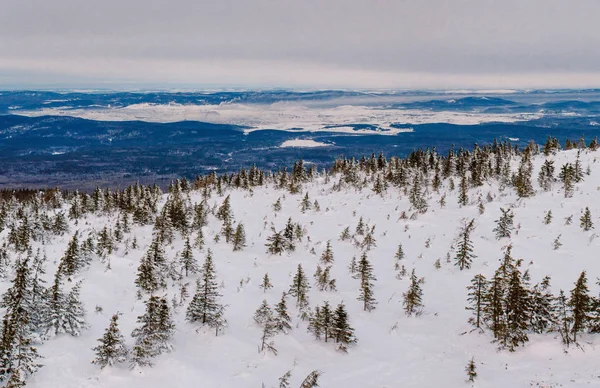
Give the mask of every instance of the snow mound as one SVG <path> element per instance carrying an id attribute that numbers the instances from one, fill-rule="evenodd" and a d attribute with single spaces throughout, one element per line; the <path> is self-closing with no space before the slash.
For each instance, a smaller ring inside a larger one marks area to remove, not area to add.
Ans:
<path id="1" fill-rule="evenodd" d="M 279 146 L 282 148 L 307 148 L 326 147 L 331 145 L 329 144 L 315 141 L 311 139 L 291 139 L 293 140 L 288 140 L 284 142 Z"/>

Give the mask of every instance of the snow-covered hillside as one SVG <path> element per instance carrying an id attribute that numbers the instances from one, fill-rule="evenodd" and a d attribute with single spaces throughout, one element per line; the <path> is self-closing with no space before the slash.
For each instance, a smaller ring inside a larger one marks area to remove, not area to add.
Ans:
<path id="1" fill-rule="evenodd" d="M 511 351 L 499 348 L 490 329 L 476 330 L 468 321 L 474 312 L 466 310 L 469 283 L 479 273 L 491 281 L 509 244 L 514 259 L 522 259 L 521 271 L 529 273 L 531 288 L 548 274 L 553 295 L 563 289 L 568 297 L 582 271 L 586 271 L 591 297 L 599 294 L 596 278 L 600 277 L 599 240 L 594 229 L 583 231 L 579 220 L 588 206 L 594 223 L 600 224 L 600 170 L 597 152 L 587 149 L 553 153 L 532 155 L 534 195 L 521 198 L 511 184 L 492 175 L 468 190 L 468 205 L 459 205 L 460 177 L 443 179 L 437 192 L 432 186 L 433 169 L 429 167 L 423 190 L 428 210 L 418 213 L 410 202 L 413 178 L 402 189 L 389 182 L 380 195 L 373 190 L 387 171 L 359 172 L 358 184 L 343 183 L 341 173 L 319 174 L 298 183 L 298 194 L 277 186 L 277 178 L 265 177 L 265 185 L 244 189 L 224 184 L 220 194 L 216 186 L 185 191 L 180 194 L 191 225 L 194 204 L 205 202 L 208 224 L 202 228 L 203 248 L 193 247 L 193 256 L 201 267 L 210 249 L 227 325 L 215 337 L 215 328 L 186 320 L 186 310 L 196 290 L 197 274 L 172 279 L 165 274 L 167 286 L 152 293 L 168 299 L 175 328 L 171 343 L 174 349 L 152 358 L 153 367 L 130 367 L 130 361 L 102 368 L 91 363 L 95 356 L 94 350 L 114 314 L 119 312 L 119 327 L 130 350 L 135 343 L 131 335 L 150 295 L 135 285 L 139 265 L 153 242 L 153 220 L 144 226 L 131 221 L 131 231 L 125 232 L 114 253 L 91 254 L 91 263 L 62 281 L 66 291 L 80 281 L 87 326 L 78 336 L 58 334 L 36 344 L 43 367 L 27 379 L 27 386 L 38 388 L 100 387 L 280 387 L 279 378 L 291 370 L 290 387 L 297 387 L 312 370 L 322 371 L 318 386 L 327 387 L 584 387 L 600 384 L 599 349 L 600 335 L 585 331 L 577 334 L 578 345 L 565 346 L 558 331 L 540 334 L 527 331 L 529 341 Z M 308 295 L 310 311 L 328 301 L 332 309 L 344 302 L 357 342 L 349 345 L 347 353 L 337 350 L 335 342 L 316 339 L 307 329 L 309 319 L 302 320 L 293 295 L 285 297 L 293 328 L 287 333 L 278 332 L 272 339 L 277 352 L 259 351 L 264 328 L 252 319 L 264 298 L 272 308 L 289 289 L 300 263 L 311 285 Z M 80 242 L 99 234 L 105 226 L 114 233 L 117 220 L 122 220 L 122 210 L 89 212 L 68 221 L 68 233 L 31 242 L 33 253 L 39 248 L 46 257 L 46 286 L 51 288 L 59 264 L 74 233 L 79 230 Z M 536 181 L 544 160 L 554 160 L 555 178 L 564 164 L 578 160 L 585 173 L 581 182 L 575 183 L 572 197 L 565 197 L 562 183 L 556 179 L 545 192 Z M 364 252 L 373 268 L 373 293 L 376 303 L 372 311 L 365 311 L 359 297 L 361 281 L 349 271 L 353 260 L 359 261 Z M 236 252 L 222 235 L 223 222 L 214 215 L 229 195 L 234 227 L 243 223 L 247 245 Z M 295 241 L 295 250 L 276 254 L 267 253 L 268 238 L 285 227 L 289 218 L 303 229 L 303 236 Z M 319 291 L 313 277 L 329 240 L 332 250 L 331 278 L 335 279 L 337 291 Z M 412 269 L 421 281 L 423 309 L 420 315 L 406 316 L 402 296 L 409 290 Z M 460 269 L 455 260 L 463 226 L 474 219 L 471 237 L 474 257 L 470 268 Z M 177 230 L 172 242 L 164 241 L 165 257 L 180 274 L 178 263 L 186 239 Z M 512 209 L 515 227 L 510 238 L 497 239 L 494 231 L 502 209 Z M 14 209 L 5 203 L 9 215 L 1 235 L 11 263 L 22 257 L 9 242 L 10 222 L 20 225 Z M 474 357 L 478 376 L 474 383 L 466 381 L 465 366 Z M 39 210 L 53 216 L 62 210 L 67 215 L 77 200 L 69 199 L 58 209 Z M 11 265 L 0 285 L 2 294 L 9 288 L 15 271 Z M 404 254 L 398 265 L 407 271 L 402 277 L 394 254 L 401 243 Z M 512 154 L 512 172 L 517 174 L 521 157 Z M 260 287 L 267 272 L 273 287 L 264 291 Z M 162 194 L 155 217 L 172 194 Z M 368 234 L 376 240 L 370 249 L 362 243 Z M 355 234 L 361 217 L 365 224 L 365 234 Z M 181 284 L 187 284 L 188 297 L 181 298 Z M 351 239 L 341 240 L 340 235 L 348 227 Z M 544 222 L 548 211 L 552 211 L 551 223 Z M 281 210 L 273 210 L 279 198 Z M 192 244 L 198 233 L 191 232 Z M 558 235 L 561 246 L 554 246 Z"/>

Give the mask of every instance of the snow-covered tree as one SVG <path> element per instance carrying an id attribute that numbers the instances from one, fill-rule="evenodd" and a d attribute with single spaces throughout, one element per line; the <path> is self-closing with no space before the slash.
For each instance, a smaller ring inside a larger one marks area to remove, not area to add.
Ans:
<path id="1" fill-rule="evenodd" d="M 119 314 L 114 314 L 108 327 L 105 331 L 103 337 L 98 339 L 99 345 L 91 349 L 95 352 L 96 356 L 92 363 L 100 366 L 102 369 L 107 366 L 111 366 L 116 363 L 121 363 L 126 361 L 128 354 L 128 350 L 125 344 L 125 340 L 118 327 L 118 320 Z"/>

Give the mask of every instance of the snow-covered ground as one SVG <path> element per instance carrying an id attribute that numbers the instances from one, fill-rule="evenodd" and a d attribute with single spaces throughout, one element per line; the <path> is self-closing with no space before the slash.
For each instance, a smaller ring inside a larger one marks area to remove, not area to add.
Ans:
<path id="1" fill-rule="evenodd" d="M 245 224 L 247 248 L 234 253 L 229 243 L 213 241 L 222 224 L 212 216 L 205 230 L 206 247 L 193 253 L 201 264 L 209 247 L 212 251 L 229 326 L 217 337 L 213 330 L 185 322 L 185 305 L 175 312 L 174 351 L 157 357 L 154 367 L 131 371 L 126 364 L 101 369 L 91 363 L 96 339 L 102 336 L 112 314 L 120 311 L 120 328 L 131 347 L 131 333 L 144 309 L 143 300 L 136 299 L 135 272 L 152 238 L 152 227 L 134 227 L 131 234 L 136 236 L 141 247 L 125 256 L 123 246 L 110 258 L 111 270 L 96 260 L 83 274 L 82 299 L 87 307 L 89 327 L 80 337 L 59 336 L 39 346 L 44 366 L 27 381 L 30 388 L 67 388 L 250 387 L 278 387 L 278 378 L 291 369 L 293 388 L 312 370 L 323 371 L 319 386 L 356 388 L 373 387 L 466 387 L 464 366 L 474 356 L 479 376 L 474 387 L 587 387 L 600 385 L 600 336 L 583 334 L 580 347 L 564 348 L 557 334 L 530 335 L 530 342 L 513 353 L 497 351 L 490 333 L 471 332 L 466 309 L 466 287 L 475 274 L 481 273 L 490 278 L 497 267 L 504 247 L 511 242 L 515 258 L 521 258 L 534 283 L 550 274 L 553 293 L 570 290 L 582 270 L 587 270 L 592 294 L 597 295 L 596 277 L 600 276 L 599 241 L 595 232 L 580 229 L 578 220 L 584 208 L 589 205 L 594 221 L 600 226 L 600 166 L 597 162 L 598 153 L 582 152 L 582 167 L 591 166 L 591 175 L 578 185 L 572 198 L 565 199 L 557 183 L 551 192 L 538 191 L 533 198 L 519 200 L 511 189 L 500 192 L 495 184 L 469 191 L 471 205 L 460 207 L 454 193 L 444 187 L 439 194 L 429 194 L 429 210 L 414 220 L 399 220 L 400 213 L 410 207 L 407 196 L 392 187 L 381 197 L 369 189 L 330 191 L 335 179 L 325 185 L 323 176 L 303 186 L 312 201 L 319 201 L 320 211 L 310 210 L 302 214 L 299 205 L 303 197 L 270 187 L 256 188 L 252 193 L 241 190 L 230 191 L 234 219 Z M 252 321 L 253 314 L 264 298 L 273 306 L 288 289 L 297 266 L 300 262 L 311 280 L 327 240 L 331 240 L 335 259 L 331 273 L 337 281 L 338 292 L 320 292 L 313 286 L 309 294 L 311 307 L 328 300 L 332 306 L 344 301 L 358 341 L 346 354 L 336 351 L 333 344 L 315 340 L 298 317 L 292 300 L 288 300 L 294 328 L 289 334 L 274 337 L 278 355 L 257 352 L 262 329 Z M 353 231 L 360 217 L 375 228 L 376 247 L 367 252 L 376 276 L 374 294 L 378 304 L 373 312 L 364 312 L 358 299 L 359 281 L 351 277 L 347 268 L 354 255 L 358 259 L 362 251 L 349 242 L 339 241 L 338 236 L 347 225 Z M 409 277 L 397 280 L 393 257 L 399 243 L 404 246 L 406 269 L 424 278 L 424 313 L 418 317 L 406 317 L 402 309 L 402 293 L 408 289 Z M 275 257 L 264 253 L 271 224 L 280 230 L 289 217 L 306 227 L 308 235 L 293 253 Z M 445 258 L 465 219 L 475 218 L 474 253 L 478 256 L 469 270 L 461 271 Z M 511 239 L 495 240 L 493 230 L 501 208 L 513 207 L 518 232 Z M 44 248 L 48 257 L 47 275 L 50 280 L 71 236 L 65 235 Z M 71 221 L 71 231 L 99 230 L 104 224 L 114 225 L 114 218 L 89 216 L 75 225 Z M 576 150 L 552 155 L 556 166 L 575 160 Z M 183 243 L 180 237 L 166 251 L 169 259 L 182 249 Z M 267 272 L 274 286 L 265 293 L 258 287 Z M 480 215 L 476 201 L 480 193 L 484 199 L 486 212 Z M 555 218 L 548 226 L 541 221 L 550 208 Z M 170 286 L 161 293 L 170 299 L 179 289 Z M 553 251 L 552 242 L 560 233 L 563 247 Z M 534 180 L 544 158 L 538 155 L 534 163 Z M 275 214 L 271 205 L 281 197 L 282 210 Z M 224 198 L 213 194 L 208 203 L 220 205 Z M 442 209 L 436 201 L 446 192 L 447 205 Z M 201 192 L 192 192 L 191 201 L 201 201 Z M 573 215 L 574 222 L 566 227 L 564 218 Z M 493 195 L 493 202 L 485 202 L 488 191 Z M 440 258 L 442 268 L 436 269 L 433 263 Z M 3 279 L 0 292 L 8 287 L 8 281 Z M 190 290 L 193 294 L 195 277 L 190 279 Z M 102 313 L 94 312 L 96 306 L 102 306 Z"/>
<path id="2" fill-rule="evenodd" d="M 287 140 L 282 143 L 279 147 L 286 148 L 309 148 L 329 146 L 331 144 L 316 141 L 311 139 L 290 139 L 292 140 Z"/>
<path id="3" fill-rule="evenodd" d="M 378 134 L 395 134 L 411 130 L 391 127 L 390 124 L 412 124 L 445 123 L 469 125 L 491 122 L 515 122 L 532 120 L 542 116 L 537 113 L 516 113 L 496 114 L 471 112 L 437 111 L 410 109 L 393 109 L 355 105 L 345 105 L 333 107 L 317 107 L 288 102 L 278 102 L 271 104 L 250 104 L 224 103 L 216 105 L 151 104 L 147 103 L 130 105 L 122 108 L 72 109 L 68 107 L 58 108 L 45 108 L 31 111 L 19 110 L 11 113 L 30 116 L 59 115 L 106 121 L 126 121 L 137 120 L 151 122 L 174 122 L 186 120 L 247 126 L 246 132 L 268 129 L 283 130 L 302 130 L 310 132 L 324 131 L 329 132 L 343 132 L 360 133 L 347 126 L 359 124 L 368 124 L 379 128 Z M 363 131 L 370 134 L 374 131 Z"/>

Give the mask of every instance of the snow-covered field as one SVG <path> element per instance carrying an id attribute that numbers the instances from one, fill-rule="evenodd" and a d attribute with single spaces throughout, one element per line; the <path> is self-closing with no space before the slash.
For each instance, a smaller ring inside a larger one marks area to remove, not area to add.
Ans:
<path id="1" fill-rule="evenodd" d="M 126 254 L 122 243 L 110 259 L 110 269 L 97 260 L 80 275 L 89 328 L 78 337 L 63 334 L 39 345 L 43 367 L 26 382 L 32 388 L 163 387 L 279 387 L 278 378 L 291 369 L 291 386 L 295 388 L 312 369 L 323 371 L 319 386 L 356 388 L 373 387 L 469 387 L 464 370 L 469 359 L 474 356 L 478 374 L 474 387 L 587 387 L 600 385 L 600 336 L 591 334 L 581 335 L 580 347 L 564 348 L 557 333 L 530 335 L 530 342 L 513 353 L 497 350 L 490 332 L 471 332 L 465 289 L 474 275 L 481 273 L 490 279 L 497 267 L 505 246 L 512 243 L 514 258 L 522 258 L 524 269 L 529 269 L 533 284 L 550 274 L 553 293 L 570 290 L 582 270 L 587 271 L 593 296 L 599 293 L 594 280 L 600 275 L 599 240 L 594 231 L 583 232 L 578 221 L 583 209 L 589 205 L 594 221 L 600 225 L 600 167 L 597 153 L 585 151 L 580 155 L 584 169 L 589 166 L 592 173 L 577 185 L 573 198 L 564 198 L 558 182 L 550 192 L 542 192 L 535 182 L 543 156 L 534 159 L 534 197 L 519 200 L 510 187 L 501 192 L 495 182 L 469 191 L 470 205 L 459 207 L 456 190 L 449 192 L 447 180 L 439 193 L 428 194 L 429 210 L 415 219 L 398 219 L 410 206 L 407 195 L 392 187 L 381 197 L 367 187 L 360 192 L 353 188 L 331 191 L 335 176 L 326 184 L 323 176 L 303 185 L 303 193 L 294 195 L 271 186 L 224 192 L 231 197 L 234 220 L 244 223 L 248 247 L 234 253 L 230 244 L 213 241 L 223 224 L 211 215 L 204 231 L 205 248 L 193 254 L 201 264 L 209 247 L 212 251 L 229 327 L 216 337 L 214 330 L 184 321 L 186 304 L 175 311 L 174 351 L 157 356 L 154 367 L 130 370 L 127 363 L 101 369 L 89 362 L 95 357 L 93 351 L 114 313 L 121 312 L 120 327 L 129 347 L 134 342 L 130 335 L 144 309 L 143 300 L 137 299 L 134 281 L 139 263 L 152 239 L 152 226 L 134 226 L 129 237 L 135 236 L 141 247 Z M 334 256 L 332 275 L 337 281 L 337 292 L 320 292 L 313 286 L 309 293 L 311 307 L 328 300 L 333 307 L 344 301 L 358 342 L 345 353 L 336 351 L 334 344 L 317 341 L 307 330 L 307 323 L 301 320 L 292 300 L 287 298 L 294 328 L 287 334 L 278 334 L 274 339 L 278 354 L 257 352 L 262 330 L 252 318 L 264 298 L 273 306 L 289 288 L 298 264 L 302 264 L 312 284 L 312 277 L 328 239 L 332 244 Z M 353 232 L 361 216 L 369 226 L 375 226 L 376 247 L 367 252 L 376 276 L 374 295 L 377 301 L 376 309 L 366 313 L 358 299 L 359 283 L 347 270 L 353 256 L 360 257 L 362 250 L 338 237 L 346 226 Z M 423 278 L 424 312 L 420 317 L 407 317 L 402 310 L 402 294 L 407 291 L 410 276 L 396 279 L 394 252 L 402 243 L 406 257 L 401 264 Z M 305 227 L 308 233 L 293 253 L 271 256 L 264 251 L 271 224 L 279 231 L 290 217 Z M 475 258 L 471 269 L 462 271 L 446 259 L 465 219 L 476 219 L 473 236 Z M 69 233 L 42 247 L 49 259 L 46 270 L 49 283 L 70 238 Z M 513 208 L 517 232 L 509 239 L 496 240 L 493 231 L 502 208 Z M 84 233 L 114 225 L 115 217 L 88 215 L 76 225 L 70 220 L 70 230 Z M 558 169 L 565 161 L 574 162 L 577 151 L 566 151 L 550 157 Z M 305 192 L 321 209 L 302 212 L 299 205 Z M 174 243 L 166 248 L 167 256 L 173 260 L 184 244 L 178 233 Z M 269 274 L 274 287 L 263 293 L 259 286 L 265 273 Z M 156 295 L 177 296 L 180 289 L 171 285 Z M 225 197 L 214 193 L 207 203 L 220 205 Z M 549 225 L 542 223 L 546 212 L 552 208 L 554 219 Z M 476 202 L 480 194 L 484 199 L 485 212 L 480 214 Z M 554 251 L 552 242 L 560 234 L 563 246 Z M 276 214 L 271 206 L 281 197 L 282 210 Z M 191 192 L 191 202 L 201 202 L 201 192 Z M 445 192 L 447 204 L 443 209 L 437 202 Z M 194 292 L 195 277 L 189 278 L 190 294 Z M 574 218 L 572 225 L 565 226 L 565 216 Z M 2 292 L 10 285 L 6 278 L 1 285 Z M 494 200 L 486 202 L 488 191 Z M 441 269 L 433 265 L 440 258 Z"/>
<path id="2" fill-rule="evenodd" d="M 279 147 L 286 148 L 309 148 L 329 146 L 331 144 L 316 141 L 311 139 L 290 139 L 292 140 L 287 140 L 282 143 Z"/>
<path id="3" fill-rule="evenodd" d="M 68 107 L 60 108 L 46 108 L 30 111 L 18 110 L 11 113 L 28 116 L 60 115 L 105 121 L 128 121 L 135 120 L 167 123 L 187 120 L 247 126 L 246 132 L 268 129 L 283 130 L 301 130 L 309 132 L 341 132 L 360 133 L 347 126 L 358 124 L 369 124 L 381 129 L 376 133 L 391 135 L 411 130 L 390 127 L 391 124 L 415 124 L 444 123 L 470 125 L 491 122 L 513 122 L 533 120 L 542 116 L 537 113 L 513 113 L 499 114 L 468 112 L 417 110 L 413 109 L 393 109 L 355 105 L 345 105 L 333 107 L 317 107 L 288 102 L 279 102 L 271 104 L 250 104 L 224 103 L 217 105 L 151 104 L 147 103 L 130 105 L 122 108 L 72 109 Z M 370 134 L 374 131 L 363 131 Z"/>

